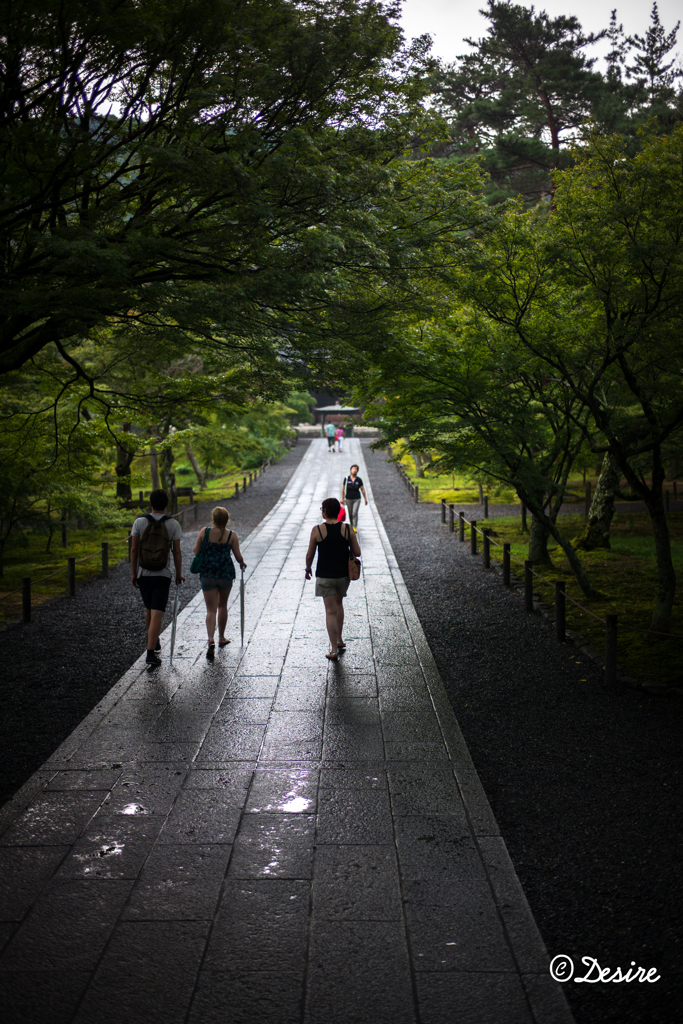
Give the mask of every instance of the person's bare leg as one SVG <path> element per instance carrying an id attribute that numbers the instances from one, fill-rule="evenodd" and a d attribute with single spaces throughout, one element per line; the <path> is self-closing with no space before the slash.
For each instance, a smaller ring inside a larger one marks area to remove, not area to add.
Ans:
<path id="1" fill-rule="evenodd" d="M 217 591 L 218 597 L 217 621 L 219 637 L 219 643 L 225 642 L 225 634 L 228 618 L 228 614 L 227 603 L 230 591 Z"/>
<path id="2" fill-rule="evenodd" d="M 343 636 L 344 615 L 343 598 L 339 593 L 336 596 L 337 638 L 337 647 L 344 645 Z"/>
<path id="3" fill-rule="evenodd" d="M 146 608 L 146 620 L 148 628 L 148 639 L 147 644 L 148 650 L 154 650 L 159 639 L 162 624 L 163 612 L 155 609 L 150 610 Z"/>
<path id="4" fill-rule="evenodd" d="M 338 633 L 337 616 L 337 595 L 327 597 L 325 595 L 324 600 L 326 616 L 326 623 L 330 644 L 330 654 L 336 654 L 339 637 Z"/>
<path id="5" fill-rule="evenodd" d="M 216 621 L 216 615 L 219 592 L 217 588 L 209 591 L 204 591 L 204 596 L 207 609 L 206 620 L 207 633 L 209 643 L 213 643 Z"/>

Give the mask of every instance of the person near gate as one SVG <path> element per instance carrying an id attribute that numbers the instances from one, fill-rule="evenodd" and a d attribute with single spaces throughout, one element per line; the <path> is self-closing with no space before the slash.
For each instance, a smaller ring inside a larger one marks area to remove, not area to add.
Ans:
<path id="1" fill-rule="evenodd" d="M 345 434 L 344 428 L 341 425 L 336 428 L 336 434 L 337 449 L 340 453 L 343 448 L 343 442 Z"/>
<path id="2" fill-rule="evenodd" d="M 325 432 L 328 442 L 328 452 L 335 453 L 336 428 L 332 422 L 328 422 L 325 427 Z"/>
<path id="3" fill-rule="evenodd" d="M 323 597 L 326 616 L 326 623 L 331 649 L 325 656 L 332 661 L 337 661 L 339 654 L 346 646 L 343 637 L 344 614 L 343 599 L 347 592 L 350 580 L 349 573 L 349 556 L 360 557 L 360 547 L 356 537 L 347 524 L 338 521 L 340 502 L 335 498 L 326 498 L 322 504 L 323 523 L 312 529 L 306 559 L 306 580 L 311 579 L 312 564 L 317 549 L 318 555 L 316 569 L 316 596 Z"/>
<path id="4" fill-rule="evenodd" d="M 157 666 L 161 664 L 159 653 L 161 646 L 159 638 L 161 630 L 163 614 L 167 604 L 171 581 L 174 575 L 177 586 L 184 581 L 180 545 L 182 530 L 177 521 L 165 514 L 169 499 L 163 488 L 151 491 L 150 498 L 151 513 L 136 519 L 131 530 L 131 584 L 140 591 L 145 608 L 147 631 L 147 650 L 146 661 L 149 666 Z M 171 567 L 171 558 L 174 565 L 174 573 Z"/>
<path id="5" fill-rule="evenodd" d="M 355 532 L 357 532 L 358 518 L 358 511 L 362 494 L 366 507 L 368 503 L 362 479 L 358 475 L 359 466 L 355 464 L 350 467 L 349 476 L 344 478 L 342 489 L 341 502 L 346 507 L 350 524 Z"/>
<path id="6" fill-rule="evenodd" d="M 226 531 L 230 517 L 227 509 L 219 506 L 212 510 L 212 525 L 199 531 L 193 549 L 194 554 L 202 556 L 199 570 L 200 582 L 207 610 L 206 621 L 208 638 L 207 659 L 212 660 L 215 653 L 215 643 L 214 638 L 216 623 L 218 623 L 219 647 L 224 647 L 231 641 L 225 637 L 228 617 L 227 603 L 236 574 L 233 553 L 242 570 L 247 568 L 241 553 L 237 536 L 232 530 Z"/>

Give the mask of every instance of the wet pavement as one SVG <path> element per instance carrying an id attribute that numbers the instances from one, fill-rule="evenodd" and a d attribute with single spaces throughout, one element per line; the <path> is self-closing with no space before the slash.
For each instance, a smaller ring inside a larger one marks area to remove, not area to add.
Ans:
<path id="1" fill-rule="evenodd" d="M 347 439 L 343 455 L 328 455 L 326 441 L 314 441 L 276 507 L 242 545 L 248 563 L 245 646 L 240 645 L 238 587 L 231 594 L 230 645 L 207 662 L 202 594 L 181 611 L 173 666 L 168 665 L 169 630 L 162 636 L 164 664 L 150 674 L 141 658 L 0 813 L 0 982 L 6 1024 L 135 1024 L 144 1022 L 224 1024 L 572 1024 L 562 991 L 549 977 L 548 958 L 458 727 L 374 504 L 359 442 Z M 342 475 L 357 461 L 371 502 L 359 512 L 363 572 L 345 600 L 347 649 L 338 664 L 327 663 L 323 605 L 304 578 L 305 550 L 323 497 L 339 494 Z"/>

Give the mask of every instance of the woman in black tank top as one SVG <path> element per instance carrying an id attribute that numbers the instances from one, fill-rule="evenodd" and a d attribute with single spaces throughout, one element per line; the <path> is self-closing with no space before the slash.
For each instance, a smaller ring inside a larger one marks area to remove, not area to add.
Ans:
<path id="1" fill-rule="evenodd" d="M 306 560 L 306 579 L 310 579 L 312 563 L 317 548 L 318 556 L 316 571 L 316 595 L 324 598 L 327 629 L 330 641 L 330 650 L 325 656 L 330 660 L 336 661 L 340 652 L 346 647 L 343 637 L 343 623 L 344 619 L 343 600 L 349 586 L 348 563 L 351 552 L 356 558 L 360 556 L 360 548 L 357 538 L 348 525 L 337 521 L 340 509 L 340 502 L 334 498 L 327 498 L 322 504 L 324 522 L 312 530 Z"/>

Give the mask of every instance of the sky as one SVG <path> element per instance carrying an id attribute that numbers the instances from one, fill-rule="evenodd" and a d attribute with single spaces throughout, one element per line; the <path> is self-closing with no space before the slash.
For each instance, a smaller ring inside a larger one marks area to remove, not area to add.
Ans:
<path id="1" fill-rule="evenodd" d="M 477 39 L 486 34 L 487 23 L 477 10 L 486 6 L 485 0 L 404 0 L 402 25 L 407 38 L 429 33 L 433 40 L 432 52 L 446 61 L 451 61 L 459 54 L 466 52 L 467 48 L 461 41 L 466 37 Z M 565 2 L 558 0 L 542 0 L 533 5 L 537 11 L 545 10 L 552 18 L 563 14 L 576 16 L 586 32 L 597 32 L 608 26 L 612 8 L 616 7 L 618 21 L 622 23 L 626 34 L 644 34 L 650 22 L 651 0 L 580 0 Z M 669 32 L 683 15 L 681 0 L 658 0 L 660 22 Z M 683 54 L 683 31 L 679 30 L 676 51 Z M 600 56 L 600 50 L 596 45 L 595 55 Z M 524 3 L 523 6 L 531 7 L 532 3 Z"/>

